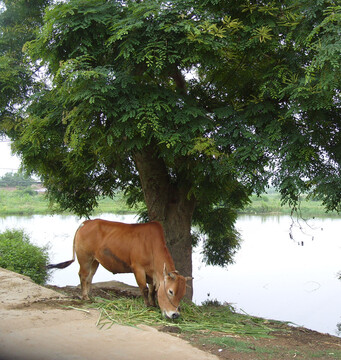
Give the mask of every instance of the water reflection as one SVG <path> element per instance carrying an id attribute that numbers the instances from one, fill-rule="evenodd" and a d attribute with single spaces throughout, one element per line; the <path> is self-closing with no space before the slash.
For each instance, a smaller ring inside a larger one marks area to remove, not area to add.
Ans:
<path id="1" fill-rule="evenodd" d="M 196 248 L 193 255 L 194 301 L 199 304 L 207 299 L 210 293 L 210 298 L 222 302 L 226 301 L 252 315 L 293 322 L 323 332 L 327 332 L 336 335 L 336 325 L 340 336 L 341 312 L 339 301 L 341 297 L 341 281 L 336 277 L 341 268 L 341 243 L 339 233 L 341 219 L 316 219 L 307 225 L 303 223 L 292 226 L 292 240 L 289 235 L 292 221 L 288 216 L 272 216 L 268 217 L 242 216 L 236 222 L 243 239 L 242 247 L 235 257 L 235 264 L 225 268 L 203 265 L 200 246 Z M 7 228 L 23 228 L 28 232 L 33 242 L 39 245 L 49 244 L 50 250 L 51 262 L 56 263 L 70 259 L 72 255 L 72 242 L 74 233 L 82 220 L 74 216 L 37 216 L 28 217 L 8 217 L 0 219 L 0 232 Z M 78 284 L 78 264 L 74 263 L 64 270 L 54 271 L 50 283 L 61 286 Z M 132 285 L 136 284 L 133 274 L 113 275 L 100 266 L 93 281 L 106 281 L 114 278 Z M 135 216 L 104 214 L 102 218 L 119 221 L 136 222 Z M 305 246 L 297 246 L 303 242 Z"/>

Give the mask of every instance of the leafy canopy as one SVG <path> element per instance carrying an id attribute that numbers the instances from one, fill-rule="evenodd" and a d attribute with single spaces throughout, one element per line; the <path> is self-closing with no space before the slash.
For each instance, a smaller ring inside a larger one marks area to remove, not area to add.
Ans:
<path id="1" fill-rule="evenodd" d="M 271 182 L 280 190 L 284 201 L 297 208 L 300 194 L 306 192 L 322 198 L 327 209 L 340 211 L 341 196 L 340 157 L 340 34 L 341 10 L 336 1 L 230 1 L 208 0 L 138 1 L 71 0 L 55 3 L 47 9 L 42 26 L 37 26 L 36 37 L 25 46 L 31 68 L 33 64 L 41 66 L 49 81 L 42 84 L 29 75 L 29 91 L 21 88 L 18 94 L 26 99 L 24 116 L 14 112 L 6 132 L 11 135 L 28 171 L 39 174 L 48 188 L 50 198 L 79 214 L 89 214 L 101 195 L 114 196 L 116 189 L 125 189 L 131 203 L 142 200 L 143 195 L 133 155 L 147 148 L 165 164 L 171 186 L 188 188 L 187 197 L 196 199 L 193 220 L 208 237 L 205 244 L 207 262 L 223 264 L 230 262 L 238 243 L 234 224 L 237 210 L 244 206 L 252 192 L 262 193 Z M 12 104 L 18 103 L 18 97 L 11 95 Z M 7 47 L 3 57 L 8 60 L 10 53 Z M 0 24 L 5 29 L 4 12 Z"/>
<path id="2" fill-rule="evenodd" d="M 35 28 L 41 25 L 42 11 L 48 0 L 7 0 L 5 1 L 0 1 L 0 135 L 2 135 L 13 126 L 12 120 L 21 114 L 20 110 L 24 108 L 28 99 L 32 92 L 37 91 L 36 84 L 34 80 L 37 69 L 34 65 L 27 60 L 22 50 L 25 43 L 35 38 Z"/>

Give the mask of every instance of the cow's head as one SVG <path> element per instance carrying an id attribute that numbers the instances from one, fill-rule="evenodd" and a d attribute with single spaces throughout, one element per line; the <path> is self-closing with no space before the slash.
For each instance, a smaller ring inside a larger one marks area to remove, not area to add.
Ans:
<path id="1" fill-rule="evenodd" d="M 168 318 L 173 319 L 177 319 L 180 315 L 180 309 L 179 305 L 181 300 L 184 296 L 186 292 L 186 281 L 193 279 L 190 277 L 185 277 L 181 275 L 176 271 L 167 272 L 166 265 L 164 265 L 163 276 L 163 281 L 160 282 L 160 284 L 157 295 L 158 297 L 158 303 L 163 315 Z"/>

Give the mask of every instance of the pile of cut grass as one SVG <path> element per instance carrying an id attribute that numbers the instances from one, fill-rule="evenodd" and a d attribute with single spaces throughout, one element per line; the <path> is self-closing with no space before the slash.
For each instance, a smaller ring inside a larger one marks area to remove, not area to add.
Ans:
<path id="1" fill-rule="evenodd" d="M 115 324 L 126 325 L 135 327 L 140 324 L 159 327 L 166 326 L 177 327 L 180 333 L 213 332 L 250 336 L 257 338 L 262 337 L 271 337 L 272 329 L 268 320 L 236 313 L 230 306 L 226 305 L 215 306 L 209 305 L 198 306 L 194 304 L 190 304 L 183 302 L 181 306 L 181 317 L 174 321 L 163 318 L 158 308 L 147 308 L 141 298 L 129 299 L 131 298 L 118 298 L 113 301 L 100 298 L 96 298 L 96 302 L 91 305 L 100 310 L 100 315 L 97 324 L 100 328 L 106 327 L 110 327 Z M 271 320 L 271 324 L 275 323 Z"/>

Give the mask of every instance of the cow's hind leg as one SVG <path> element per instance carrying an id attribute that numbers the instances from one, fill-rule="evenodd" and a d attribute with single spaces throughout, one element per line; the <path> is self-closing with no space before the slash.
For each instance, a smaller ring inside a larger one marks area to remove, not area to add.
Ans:
<path id="1" fill-rule="evenodd" d="M 98 261 L 94 259 L 91 265 L 89 277 L 88 275 L 88 293 L 90 293 L 91 289 L 92 280 L 98 268 L 99 264 L 99 262 Z"/>
<path id="2" fill-rule="evenodd" d="M 99 265 L 98 261 L 94 259 L 90 260 L 90 258 L 88 261 L 80 263 L 80 267 L 79 274 L 81 286 L 82 298 L 84 300 L 89 300 L 89 294 L 91 289 L 91 285 L 92 279 Z"/>

